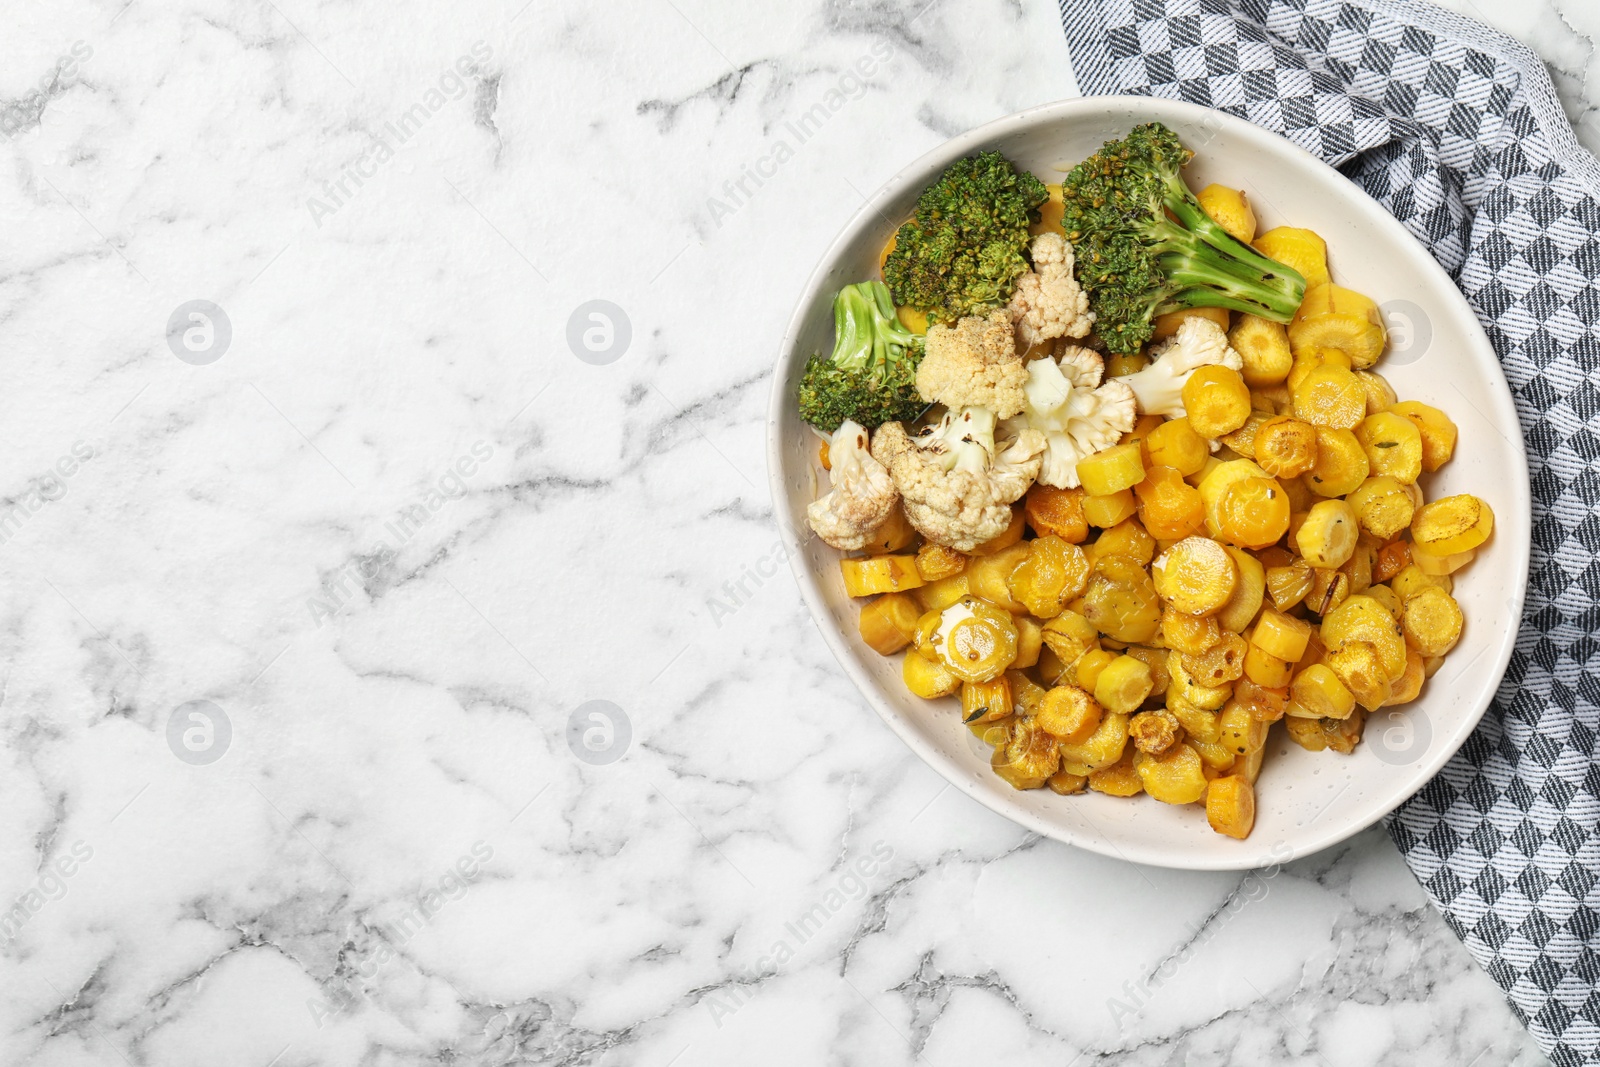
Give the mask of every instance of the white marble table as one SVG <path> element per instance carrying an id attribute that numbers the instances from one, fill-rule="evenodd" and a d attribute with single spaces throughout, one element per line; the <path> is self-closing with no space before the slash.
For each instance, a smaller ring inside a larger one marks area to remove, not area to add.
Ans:
<path id="1" fill-rule="evenodd" d="M 946 788 L 878 723 L 832 663 L 776 554 L 761 455 L 770 360 L 801 281 L 867 190 L 948 135 L 1074 90 L 1053 3 L 743 5 L 724 0 L 320 4 L 307 0 L 176 5 L 68 0 L 3 10 L 0 343 L 9 384 L 0 403 L 3 759 L 0 793 L 0 1002 L 0 1063 L 45 1065 L 578 1064 L 1542 1063 L 1531 1042 L 1377 830 L 1263 880 L 1132 868 L 1029 836 Z M 1592 145 L 1600 124 L 1583 94 L 1600 20 L 1573 1 L 1458 0 L 1547 54 Z M 582 360 L 566 340 L 595 299 L 620 307 L 629 327 Z M 568 741 L 611 707 L 613 763 L 579 760 Z M 189 328 L 190 301 L 220 306 L 216 329 Z"/>

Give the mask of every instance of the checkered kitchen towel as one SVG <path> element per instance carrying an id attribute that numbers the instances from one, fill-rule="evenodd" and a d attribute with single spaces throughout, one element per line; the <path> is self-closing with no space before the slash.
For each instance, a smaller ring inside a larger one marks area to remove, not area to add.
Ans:
<path id="1" fill-rule="evenodd" d="M 1600 260 L 1600 163 L 1578 145 L 1540 60 L 1520 44 L 1471 20 L 1412 0 L 1060 0 L 1079 88 L 1086 94 L 1146 94 L 1209 105 L 1277 132 L 1334 165 L 1393 213 L 1453 276 L 1476 311 L 1503 362 L 1524 430 L 1532 471 L 1534 526 L 1528 605 L 1508 674 L 1482 725 L 1440 775 L 1390 819 L 1390 833 L 1449 924 L 1498 983 L 1555 1065 L 1600 1064 L 1600 764 L 1596 760 L 1600 713 Z"/>

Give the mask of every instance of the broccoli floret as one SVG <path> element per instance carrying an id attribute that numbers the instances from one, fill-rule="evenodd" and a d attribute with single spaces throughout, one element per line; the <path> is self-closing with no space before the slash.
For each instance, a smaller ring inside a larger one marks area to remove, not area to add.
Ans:
<path id="1" fill-rule="evenodd" d="M 1048 196 L 1045 185 L 1031 173 L 1020 171 L 998 151 L 991 151 L 956 161 L 920 196 L 915 216 L 897 230 L 894 248 L 883 265 L 883 275 L 897 303 L 924 311 L 932 322 L 951 322 L 1007 303 L 1019 277 L 1031 267 L 1025 255 L 1029 240 L 1029 225 Z"/>
<path id="2" fill-rule="evenodd" d="M 831 357 L 814 356 L 808 361 L 799 386 L 799 411 L 804 420 L 831 434 L 847 418 L 870 428 L 885 422 L 916 419 L 928 406 L 915 389 L 916 370 L 923 353 L 923 340 L 900 324 L 887 286 L 876 281 L 844 286 L 834 298 L 835 342 Z"/>
<path id="3" fill-rule="evenodd" d="M 1277 322 L 1289 322 L 1305 294 L 1305 278 L 1288 266 L 1265 257 L 1231 236 L 1207 215 L 1179 173 L 1192 155 L 1169 128 L 1158 122 L 1136 126 L 1126 139 L 1110 142 L 1072 170 L 1063 183 L 1063 227 L 1076 252 L 1076 272 L 1096 317 L 1096 332 L 1111 352 L 1135 352 L 1151 337 L 1153 316 L 1185 308 L 1218 307 L 1244 312 Z"/>

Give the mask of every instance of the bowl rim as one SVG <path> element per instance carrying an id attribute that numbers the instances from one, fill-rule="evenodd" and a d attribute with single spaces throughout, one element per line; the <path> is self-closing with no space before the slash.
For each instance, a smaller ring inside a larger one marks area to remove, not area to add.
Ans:
<path id="1" fill-rule="evenodd" d="M 1512 488 L 1518 496 L 1516 514 L 1496 515 L 1496 526 L 1522 547 L 1531 544 L 1531 491 L 1525 443 L 1503 367 L 1477 317 L 1448 273 L 1403 225 L 1334 167 L 1280 135 L 1228 113 L 1181 101 L 1133 95 L 1104 95 L 1064 99 L 1032 107 L 980 125 L 925 152 L 873 191 L 827 247 L 802 288 L 779 348 L 769 400 L 767 427 L 767 468 L 775 518 L 791 569 L 811 617 L 832 655 L 876 713 L 914 754 L 952 785 L 1000 816 L 1043 836 L 1111 858 L 1171 869 L 1204 870 L 1246 870 L 1270 861 L 1251 849 L 1202 855 L 1170 855 L 1155 847 L 1133 843 L 1121 845 L 1107 833 L 1077 832 L 1045 819 L 1008 798 L 981 788 L 979 780 L 915 732 L 884 696 L 877 682 L 857 664 L 842 630 L 833 626 L 816 574 L 805 564 L 802 530 L 810 537 L 803 515 L 791 514 L 783 478 L 781 427 L 790 399 L 786 385 L 807 310 L 844 249 L 881 215 L 881 205 L 911 181 L 921 183 L 952 162 L 1018 130 L 1063 119 L 1103 115 L 1107 108 L 1148 110 L 1150 120 L 1176 119 L 1219 124 L 1235 136 L 1333 176 L 1347 187 L 1376 226 L 1419 247 L 1434 282 L 1442 282 L 1452 309 L 1465 320 L 1493 356 L 1497 417 L 1519 430 L 1507 438 L 1524 477 Z M 1296 858 L 1327 849 L 1382 821 L 1432 781 L 1476 729 L 1503 679 L 1520 629 L 1529 568 L 1529 551 L 1523 550 L 1509 564 L 1515 569 L 1508 606 L 1513 625 L 1502 633 L 1494 650 L 1493 676 L 1497 681 L 1476 694 L 1452 741 L 1432 754 L 1388 807 L 1365 819 L 1337 822 L 1294 841 L 1293 854 Z M 1092 829 L 1086 816 L 1078 812 L 1086 831 Z"/>

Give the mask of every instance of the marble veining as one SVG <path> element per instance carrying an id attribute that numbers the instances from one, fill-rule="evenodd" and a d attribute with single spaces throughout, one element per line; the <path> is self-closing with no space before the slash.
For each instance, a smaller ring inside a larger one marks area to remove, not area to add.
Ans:
<path id="1" fill-rule="evenodd" d="M 10 383 L 0 400 L 0 733 L 0 1063 L 42 1065 L 981 1063 L 1541 1064 L 1533 1043 L 1437 916 L 1381 831 L 1247 877 L 1138 869 L 1032 837 L 959 796 L 900 746 L 838 672 L 801 605 L 773 528 L 762 457 L 770 362 L 803 278 L 870 189 L 951 134 L 1075 90 L 1053 4 L 1002 0 L 743 5 L 717 0 L 626 3 L 151 3 L 9 4 L 1 72 L 0 344 Z M 1583 136 L 1596 143 L 1595 13 L 1577 0 L 1459 0 L 1545 55 Z"/>

